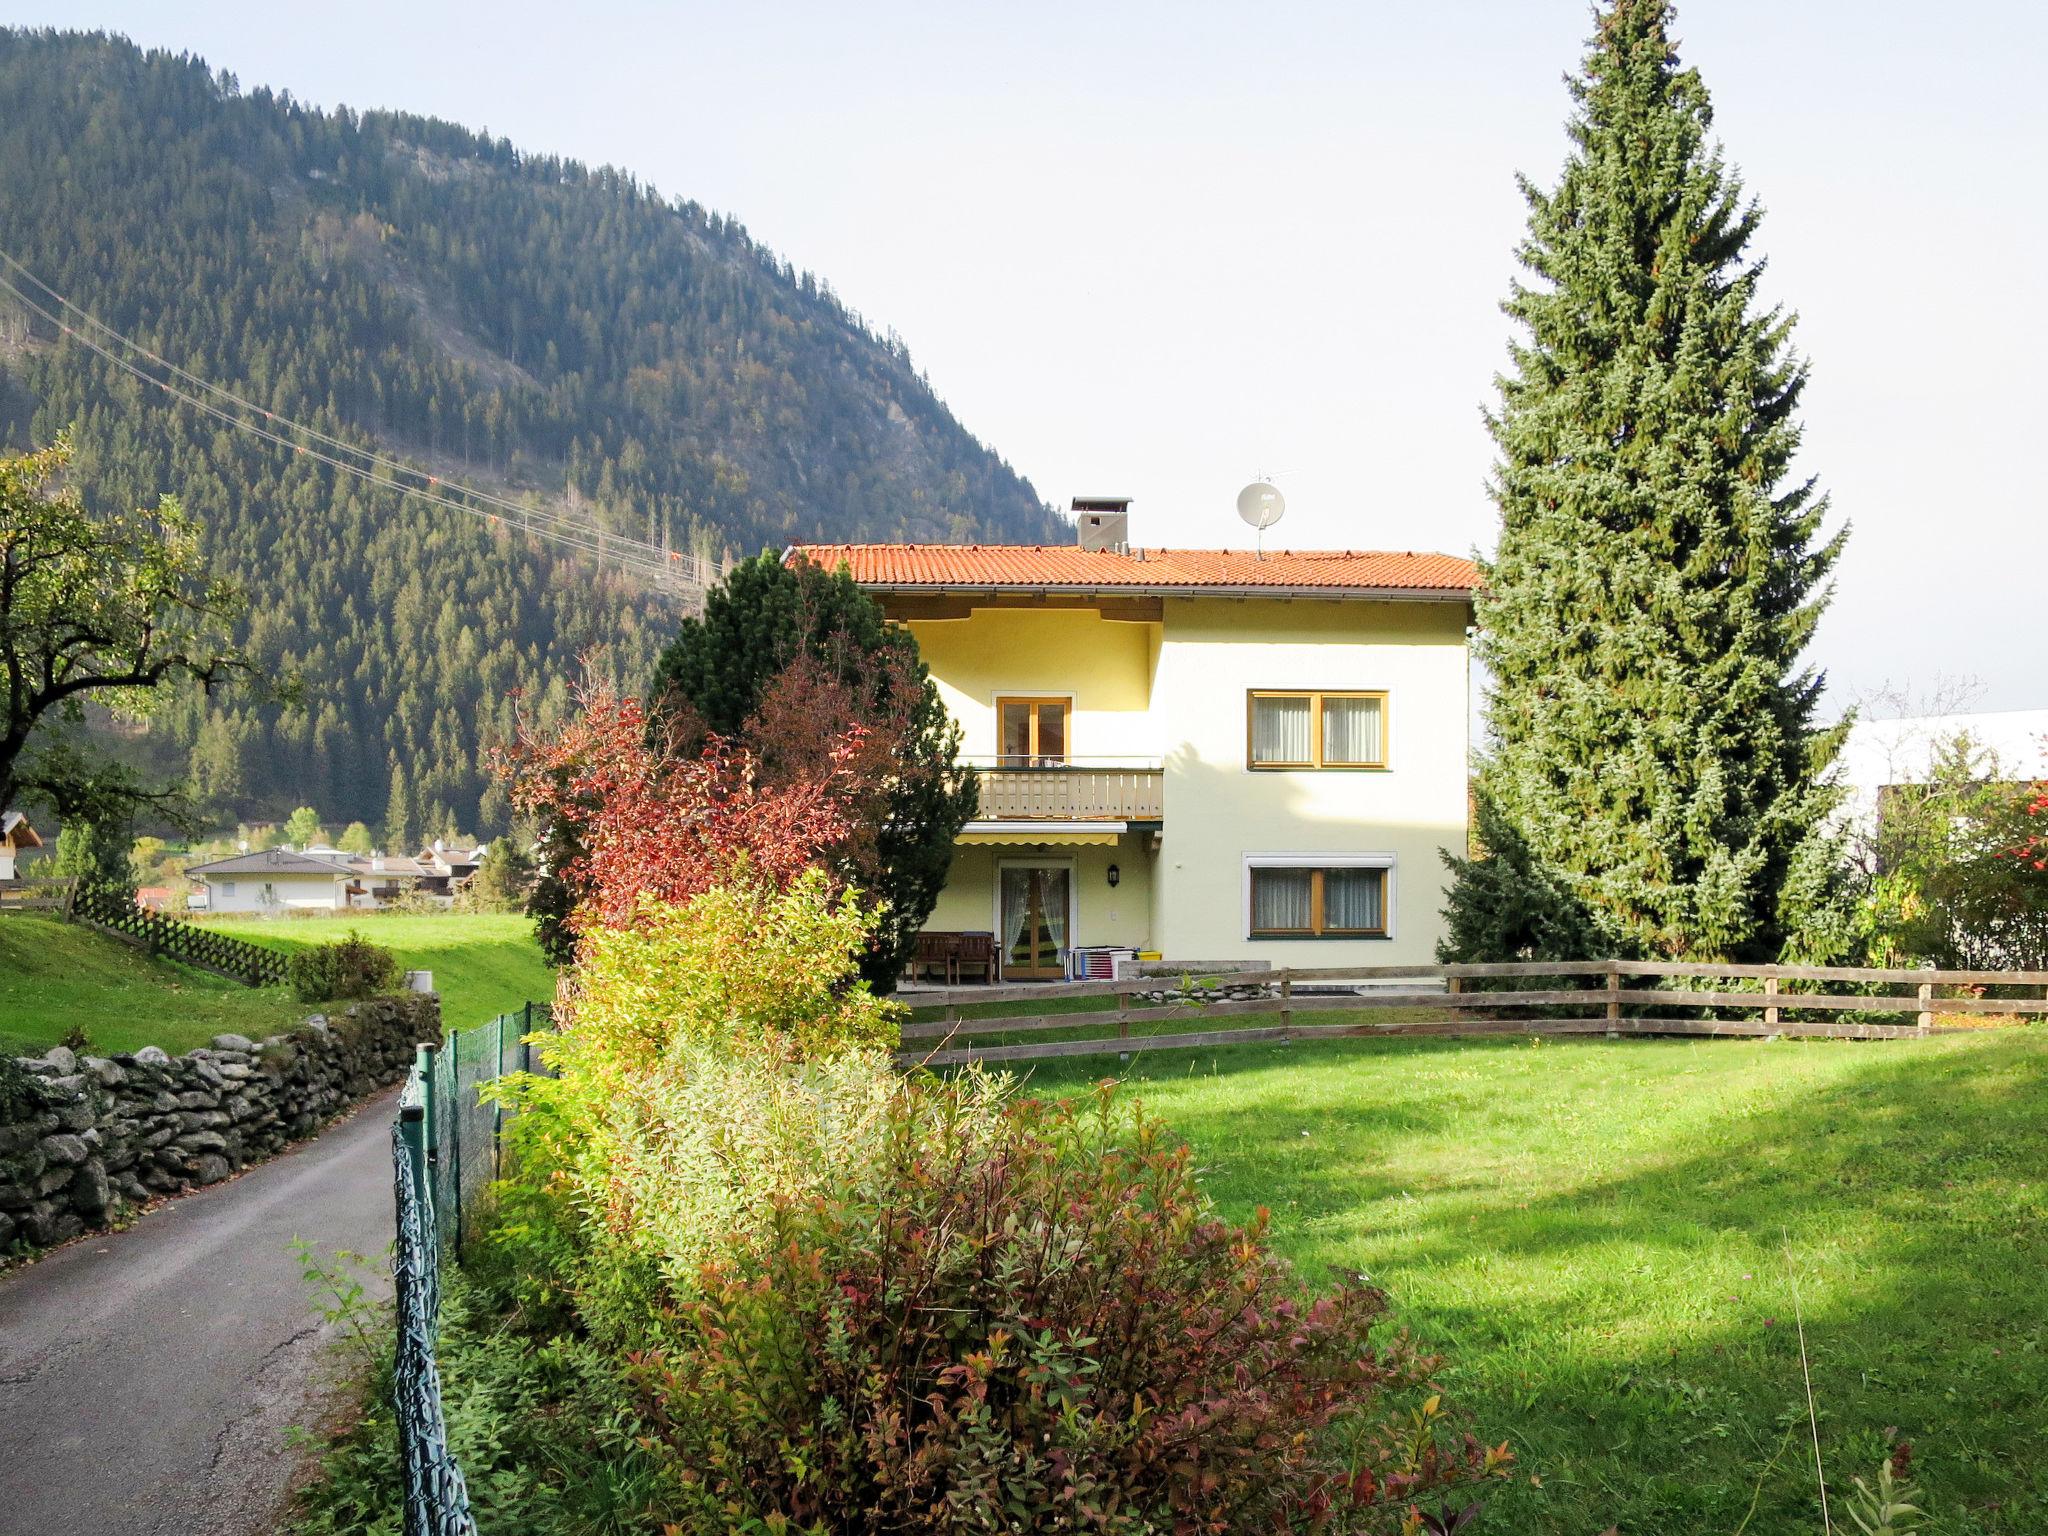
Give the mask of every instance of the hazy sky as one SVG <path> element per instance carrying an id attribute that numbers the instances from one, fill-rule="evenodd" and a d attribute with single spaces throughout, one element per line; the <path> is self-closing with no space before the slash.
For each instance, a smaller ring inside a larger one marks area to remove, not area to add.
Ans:
<path id="1" fill-rule="evenodd" d="M 1060 505 L 1077 492 L 1133 495 L 1134 536 L 1146 543 L 1248 543 L 1231 505 L 1242 482 L 1270 474 L 1290 500 L 1278 544 L 1471 550 L 1493 539 L 1482 411 L 1509 332 L 1499 311 L 1523 217 L 1514 172 L 1551 181 L 1563 155 L 1564 88 L 1590 22 L 1579 0 L 1326 4 L 630 4 L 311 7 L 0 0 L 7 21 L 110 28 L 325 105 L 387 106 L 440 115 L 538 149 L 624 166 L 661 189 L 730 213 L 882 328 L 894 327 L 959 417 Z M 1813 359 L 1804 459 L 1855 531 L 1815 653 L 1843 700 L 1878 687 L 1974 676 L 1984 709 L 2048 704 L 2048 528 L 2035 374 L 2048 345 L 2045 286 L 2048 8 L 2002 0 L 1962 9 L 1878 0 L 1691 0 L 1678 32 L 1713 93 L 1720 137 L 1764 205 L 1769 294 L 1803 316 L 1797 340 Z"/>

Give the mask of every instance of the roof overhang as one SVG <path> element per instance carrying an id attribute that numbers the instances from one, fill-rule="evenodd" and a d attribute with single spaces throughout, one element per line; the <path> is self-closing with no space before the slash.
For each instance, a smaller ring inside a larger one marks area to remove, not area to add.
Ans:
<path id="1" fill-rule="evenodd" d="M 1032 583 L 1005 584 L 925 583 L 857 580 L 855 584 L 868 593 L 886 595 L 971 598 L 1044 598 L 1064 596 L 1087 600 L 1148 597 L 1467 603 L 1474 601 L 1473 589 L 1457 587 L 1351 587 L 1316 585 L 1214 584 L 1189 583 L 1080 585 Z"/>

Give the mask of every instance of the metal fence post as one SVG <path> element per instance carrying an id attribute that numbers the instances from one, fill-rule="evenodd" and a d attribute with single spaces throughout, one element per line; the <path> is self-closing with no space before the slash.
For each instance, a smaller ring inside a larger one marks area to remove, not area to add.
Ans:
<path id="1" fill-rule="evenodd" d="M 454 1211 L 455 1245 L 458 1253 L 463 1239 L 464 1208 L 462 1186 L 462 1158 L 461 1133 L 463 1114 L 460 1043 L 463 1032 L 457 1031 L 449 1036 L 447 1047 L 450 1053 L 449 1085 L 450 1089 L 448 1111 L 451 1178 L 449 1182 Z"/>
<path id="2" fill-rule="evenodd" d="M 494 1180 L 502 1176 L 502 1142 L 503 1110 L 502 1099 L 494 1096 L 492 1131 L 492 1175 Z M 502 1077 L 505 1071 L 504 1054 L 504 1038 L 507 1015 L 502 1013 L 493 1020 L 495 1033 L 493 1067 L 493 1082 Z"/>
<path id="3" fill-rule="evenodd" d="M 416 1045 L 415 1068 L 422 1085 L 422 1102 L 420 1146 L 423 1159 L 431 1161 L 438 1153 L 433 1089 L 437 1047 L 431 1044 L 421 1043 Z"/>

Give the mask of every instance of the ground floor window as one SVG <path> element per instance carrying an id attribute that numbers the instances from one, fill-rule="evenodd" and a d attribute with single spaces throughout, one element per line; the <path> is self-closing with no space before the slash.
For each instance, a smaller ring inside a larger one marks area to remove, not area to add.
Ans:
<path id="1" fill-rule="evenodd" d="M 1356 855 L 1340 862 L 1282 855 L 1259 855 L 1247 860 L 1250 938 L 1359 938 L 1387 936 L 1391 860 Z"/>

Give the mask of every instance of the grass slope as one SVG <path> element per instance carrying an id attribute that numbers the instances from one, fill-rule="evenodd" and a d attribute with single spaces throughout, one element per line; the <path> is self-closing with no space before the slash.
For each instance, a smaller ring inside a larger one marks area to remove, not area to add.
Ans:
<path id="1" fill-rule="evenodd" d="M 1850 1476 L 1872 1477 L 1892 1426 L 1914 1445 L 1934 1532 L 2035 1534 L 2048 1524 L 2048 1038 L 2037 1028 L 1900 1043 L 1353 1041 L 1139 1057 L 1126 1074 L 1142 1098 L 1191 1141 L 1218 1202 L 1236 1219 L 1270 1206 L 1276 1240 L 1312 1277 L 1359 1269 L 1390 1291 L 1403 1322 L 1447 1356 L 1444 1383 L 1484 1436 L 1511 1440 L 1523 1464 L 1514 1487 L 1493 1497 L 1482 1528 L 1514 1533 L 1809 1533 L 1821 1528 L 1791 1292 L 1797 1276 L 1837 1529 Z M 1115 1064 L 1114 1058 L 1039 1066 L 1035 1091 L 1073 1092 Z"/>
<path id="2" fill-rule="evenodd" d="M 257 1038 L 291 1026 L 309 1012 L 282 989 L 251 989 L 229 979 L 148 957 L 134 947 L 50 915 L 11 912 L 0 916 L 0 1055 L 41 1053 L 76 1027 L 83 1029 L 98 1052 L 132 1051 L 153 1044 L 174 1053 L 205 1044 L 215 1033 L 234 1032 Z"/>
<path id="3" fill-rule="evenodd" d="M 451 1030 L 470 1027 L 529 1001 L 548 1001 L 554 996 L 554 977 L 535 942 L 531 918 L 516 914 L 431 913 L 427 914 L 370 912 L 314 918 L 208 917 L 206 927 L 284 952 L 338 940 L 352 927 L 371 941 L 394 950 L 404 968 L 430 970 L 442 999 L 444 1025 Z"/>

